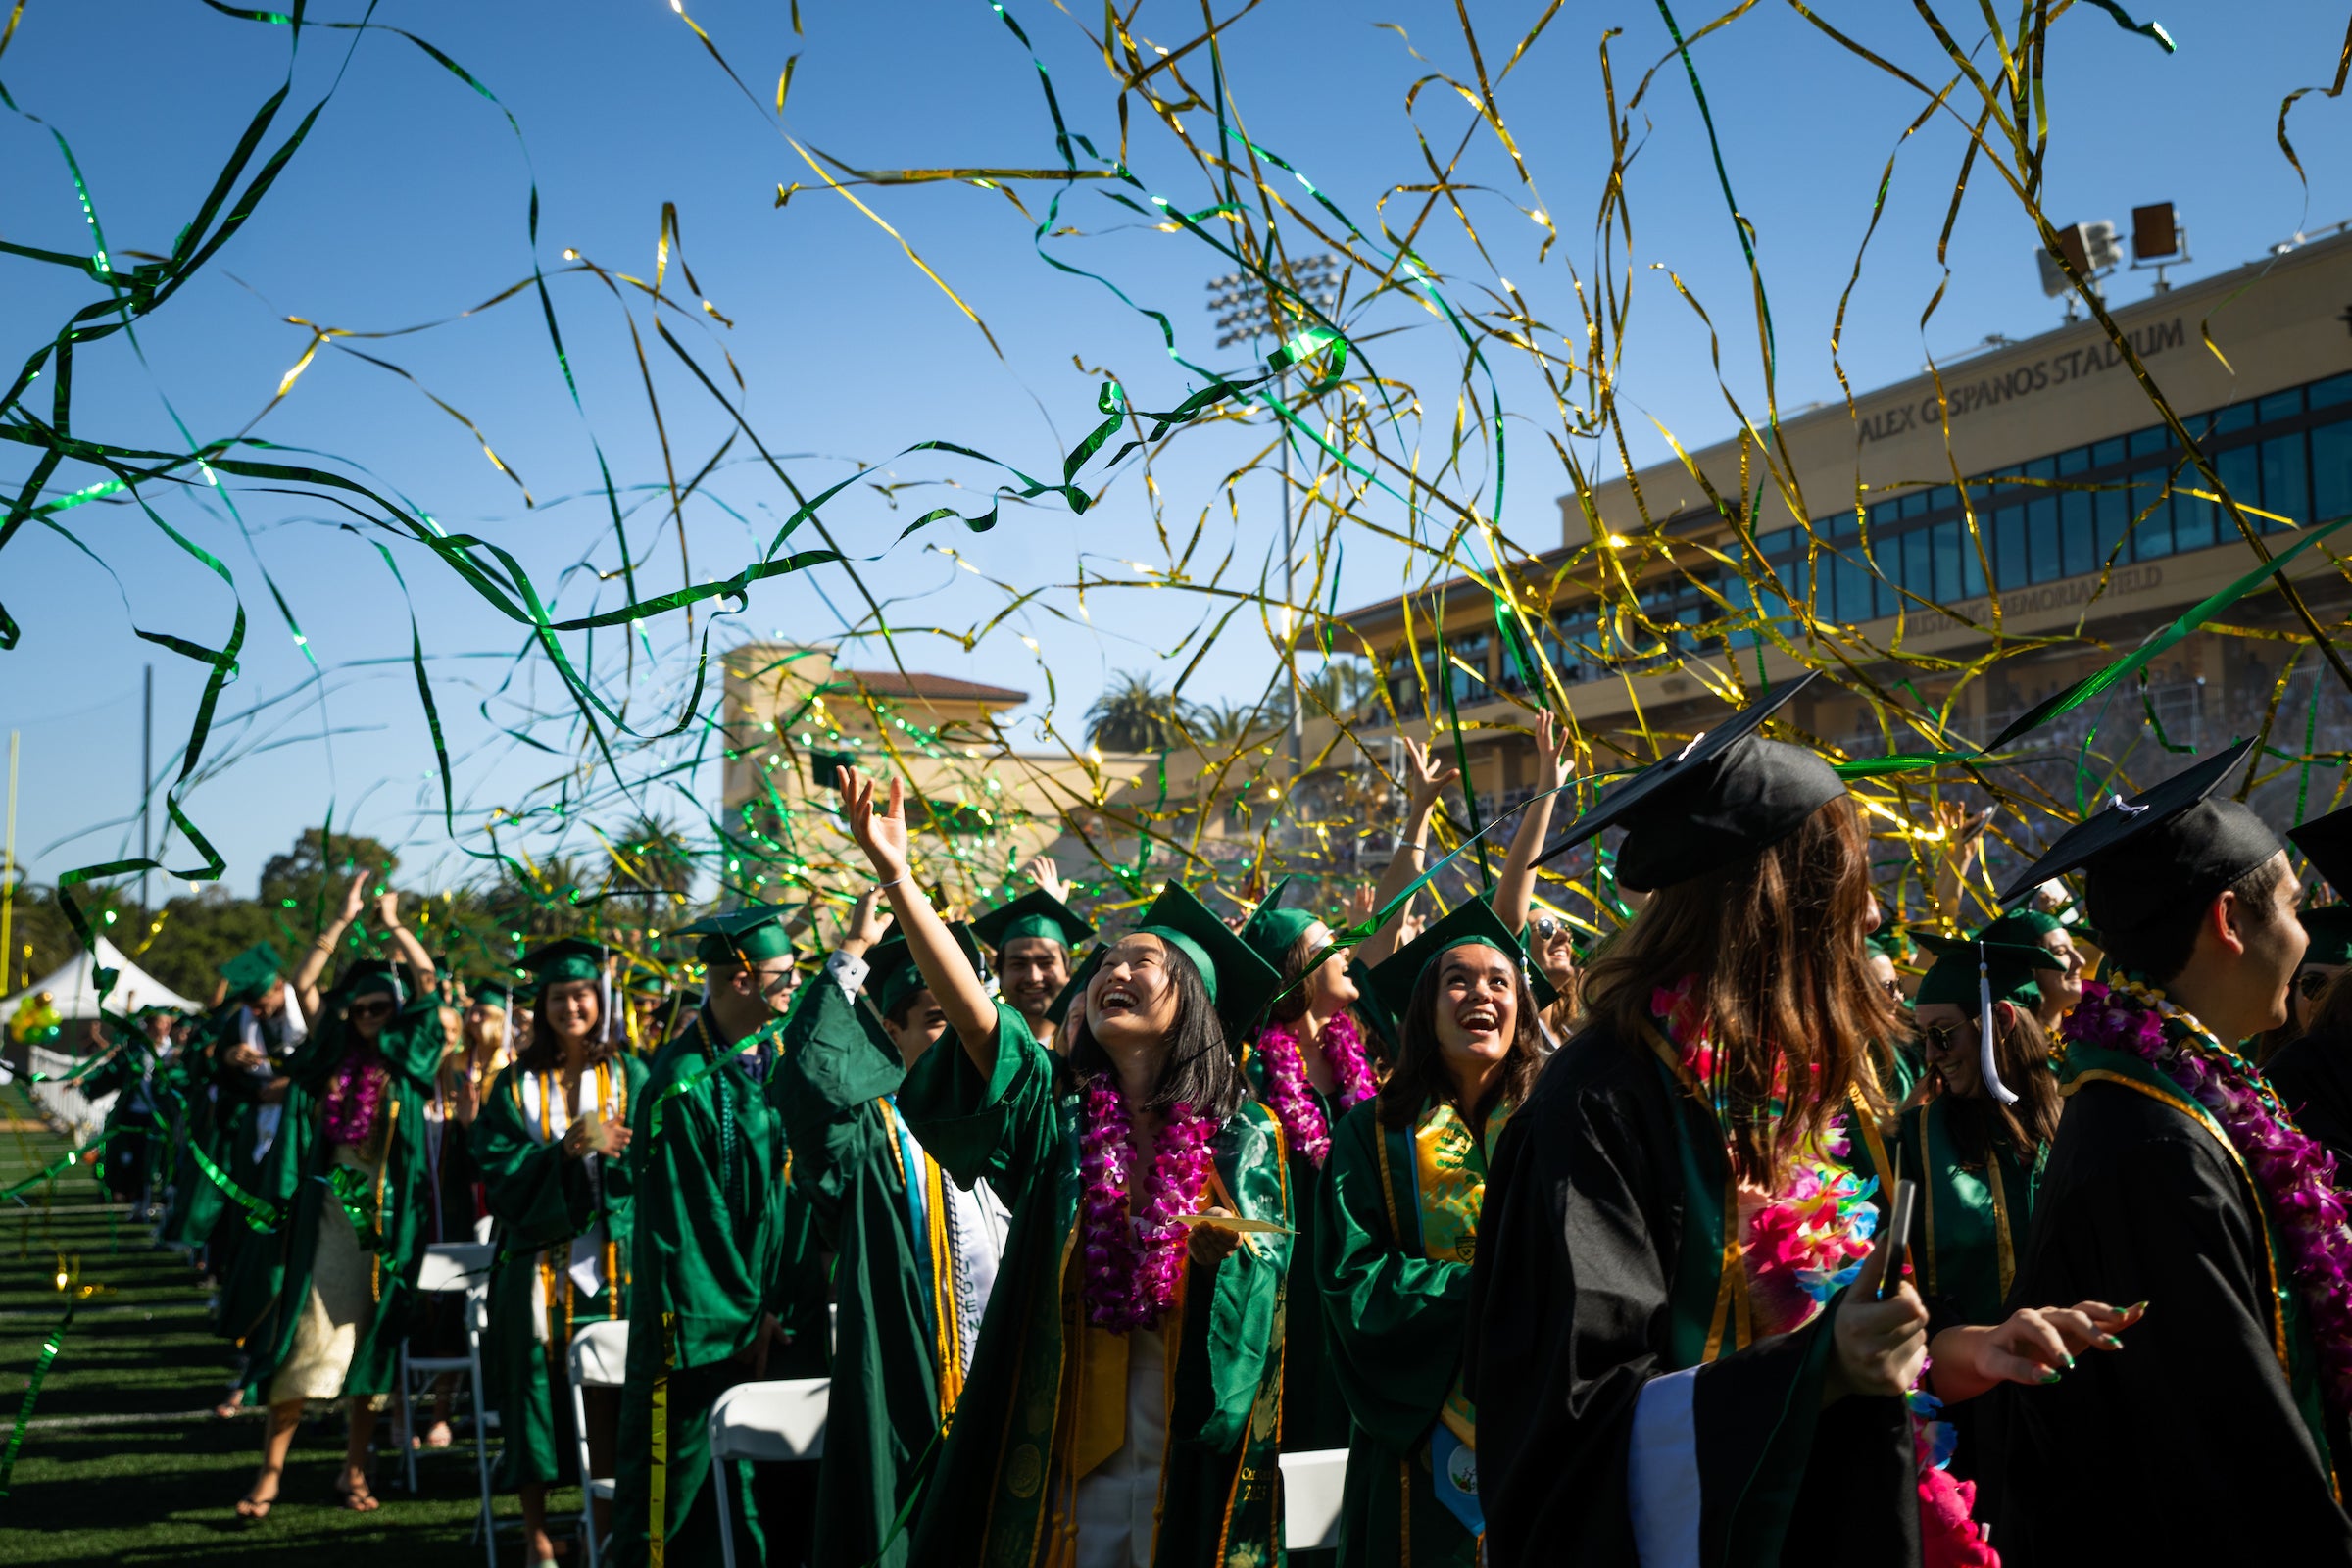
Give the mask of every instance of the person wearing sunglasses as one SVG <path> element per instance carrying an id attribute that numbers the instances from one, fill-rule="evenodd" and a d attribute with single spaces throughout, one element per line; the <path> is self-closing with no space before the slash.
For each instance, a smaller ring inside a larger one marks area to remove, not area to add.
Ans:
<path id="1" fill-rule="evenodd" d="M 375 901 L 383 939 L 399 956 L 400 965 L 378 958 L 355 959 L 322 1000 L 316 981 L 364 906 L 368 875 L 360 872 L 347 888 L 342 914 L 308 952 L 290 986 L 303 1012 L 318 1024 L 284 1069 L 290 1087 L 260 1198 L 275 1214 L 275 1232 L 246 1250 L 239 1298 L 269 1303 L 246 1333 L 250 1383 L 263 1391 L 269 1407 L 262 1466 L 236 1512 L 249 1525 L 268 1517 L 307 1400 L 344 1398 L 348 1404 L 347 1449 L 330 1498 L 355 1513 L 377 1509 L 369 1475 L 376 1413 L 396 1385 L 399 1352 L 416 1313 L 416 1283 L 429 1229 L 424 1105 L 445 1047 L 432 960 L 399 917 L 399 894 L 383 890 Z"/>
<path id="2" fill-rule="evenodd" d="M 2027 1243 L 2039 1177 L 2062 1108 L 2048 1037 L 2037 1019 L 2045 948 L 1916 933 L 1919 944 L 1936 956 L 1920 983 L 1915 1008 L 1927 1074 L 1898 1121 L 1897 1169 L 1921 1189 L 1920 1217 L 1911 1238 L 1913 1268 L 1930 1313 L 1930 1391 L 1942 1400 L 1951 1428 L 1949 1472 L 1987 1485 L 1967 1400 L 2002 1381 L 2049 1381 L 2086 1348 L 2117 1348 L 2116 1336 L 2139 1315 L 2088 1300 L 2070 1308 L 2004 1310 L 2013 1277 Z M 1994 1025 L 1989 1050 L 1981 1030 L 1987 1001 Z"/>

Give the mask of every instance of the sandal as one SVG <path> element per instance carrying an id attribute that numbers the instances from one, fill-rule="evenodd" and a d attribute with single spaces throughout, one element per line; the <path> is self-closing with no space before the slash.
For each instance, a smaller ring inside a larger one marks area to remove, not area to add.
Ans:
<path id="1" fill-rule="evenodd" d="M 267 1498 L 257 1497 L 254 1494 L 262 1484 L 258 1479 L 253 1488 L 235 1503 L 235 1513 L 240 1524 L 247 1526 L 258 1525 L 267 1519 L 277 1496 L 274 1490 L 271 1496 Z"/>
<path id="2" fill-rule="evenodd" d="M 421 1441 L 421 1446 L 428 1449 L 446 1449 L 453 1445 L 453 1435 L 449 1422 L 444 1419 L 435 1421 L 428 1429 Z"/>
<path id="3" fill-rule="evenodd" d="M 372 1493 L 367 1480 L 363 1479 L 355 1486 L 347 1486 L 339 1477 L 333 1485 L 329 1500 L 337 1502 L 348 1511 L 359 1513 L 375 1511 L 381 1507 L 380 1501 Z"/>

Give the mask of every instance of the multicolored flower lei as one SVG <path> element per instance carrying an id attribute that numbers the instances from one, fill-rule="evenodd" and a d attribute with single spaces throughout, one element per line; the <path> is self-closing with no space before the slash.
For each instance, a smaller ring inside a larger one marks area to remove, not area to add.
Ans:
<path id="1" fill-rule="evenodd" d="M 1304 1154 L 1315 1168 L 1324 1165 L 1330 1150 L 1328 1122 L 1308 1083 L 1299 1041 L 1292 1026 L 1273 1022 L 1260 1033 L 1254 1045 L 1266 1063 L 1269 1103 L 1283 1127 L 1288 1147 Z M 1325 1025 L 1318 1043 L 1338 1082 L 1338 1095 L 1343 1109 L 1351 1108 L 1374 1094 L 1378 1088 L 1364 1051 L 1361 1036 L 1349 1014 L 1342 1011 Z"/>
<path id="2" fill-rule="evenodd" d="M 1833 1117 L 1824 1138 L 1797 1151 L 1771 1192 L 1742 1187 L 1745 1245 L 1742 1253 L 1759 1334 L 1784 1333 L 1801 1326 L 1857 1277 L 1876 1237 L 1878 1178 L 1860 1179 L 1845 1165 L 1853 1148 L 1844 1115 Z M 1952 1425 L 1938 1419 L 1941 1403 L 1927 1392 L 1925 1367 L 1907 1399 L 1918 1464 L 1917 1487 L 1925 1568 L 1998 1568 L 1999 1560 L 1972 1516 L 1976 1489 L 1945 1472 L 1956 1442 Z M 1687 976 L 1678 986 L 1654 988 L 1650 1007 L 1686 1068 L 1700 1084 L 1710 1082 L 1714 1056 Z"/>
<path id="3" fill-rule="evenodd" d="M 1159 1131 L 1152 1165 L 1139 1197 L 1131 1180 L 1135 1158 L 1132 1116 L 1110 1076 L 1098 1073 L 1083 1084 L 1081 1247 L 1084 1262 L 1084 1296 L 1089 1323 L 1118 1332 L 1155 1327 L 1174 1301 L 1186 1253 L 1186 1230 L 1176 1217 L 1195 1211 L 1209 1177 L 1214 1124 L 1182 1102 L 1172 1107 Z"/>
<path id="4" fill-rule="evenodd" d="M 2291 1272 L 2310 1317 L 2329 1409 L 2340 1416 L 2352 1410 L 2352 1237 L 2344 1228 L 2352 1210 L 2338 1187 L 2335 1161 L 2326 1148 L 2300 1130 L 2258 1070 L 2155 988 L 2125 978 L 2110 986 L 2090 981 L 2061 1029 L 2064 1040 L 2135 1055 L 2163 1073 L 2215 1117 L 2260 1187 L 2270 1215 L 2286 1241 Z"/>
<path id="5" fill-rule="evenodd" d="M 327 1085 L 322 1113 L 323 1128 L 331 1145 L 364 1146 L 373 1130 L 390 1073 L 374 1045 L 356 1042 L 343 1055 Z"/>

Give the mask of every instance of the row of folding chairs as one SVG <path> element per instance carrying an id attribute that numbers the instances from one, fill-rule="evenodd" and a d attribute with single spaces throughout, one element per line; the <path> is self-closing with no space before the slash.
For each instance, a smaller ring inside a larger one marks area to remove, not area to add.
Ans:
<path id="1" fill-rule="evenodd" d="M 464 1356 L 416 1357 L 402 1350 L 398 1435 L 410 1491 L 417 1489 L 412 1396 L 445 1373 L 463 1373 L 468 1379 L 480 1497 L 476 1536 L 483 1542 L 488 1568 L 497 1568 L 488 1435 L 497 1426 L 482 1375 L 481 1343 L 487 1324 L 487 1281 L 495 1247 L 452 1244 L 429 1248 L 418 1279 L 420 1292 L 463 1293 L 466 1352 Z M 825 1378 L 740 1384 L 718 1396 L 709 1420 L 711 1463 L 813 1461 L 822 1455 L 830 1384 Z M 621 1387 L 626 1377 L 628 1323 L 601 1320 L 576 1329 L 568 1348 L 567 1377 L 582 1495 L 579 1533 L 588 1568 L 598 1568 L 601 1544 L 594 1519 L 595 1503 L 613 1498 L 613 1479 L 594 1475 L 586 1434 L 585 1390 Z M 1336 1544 L 1347 1450 L 1283 1454 L 1286 1544 L 1294 1551 Z M 714 1488 L 724 1568 L 735 1568 L 729 1489 L 722 1479 Z"/>

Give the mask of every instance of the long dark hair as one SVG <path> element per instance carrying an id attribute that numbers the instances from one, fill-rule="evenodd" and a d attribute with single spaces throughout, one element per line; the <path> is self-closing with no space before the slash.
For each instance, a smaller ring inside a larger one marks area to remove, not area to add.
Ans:
<path id="1" fill-rule="evenodd" d="M 1986 1093 L 1969 1100 L 1942 1092 L 1939 1081 L 1937 1097 L 1951 1102 L 1947 1116 L 1963 1164 L 1979 1168 L 1989 1161 L 1993 1139 L 2003 1139 L 2030 1164 L 2036 1149 L 2053 1141 L 2063 1104 L 2056 1078 L 2050 1069 L 2051 1050 L 2048 1036 L 2029 1005 L 2012 1003 L 2010 1022 L 2003 1027 L 1996 1016 L 1994 1055 L 2001 1082 L 2019 1097 L 2014 1104 L 2003 1104 Z"/>
<path id="2" fill-rule="evenodd" d="M 1583 985 L 1588 1016 L 1610 1030 L 1627 1049 L 1640 1050 L 1654 989 L 1695 976 L 1692 1003 L 1702 1010 L 1715 1051 L 1713 1096 L 1725 1108 L 1735 1167 L 1743 1178 L 1763 1180 L 1801 1143 L 1821 1138 L 1856 1093 L 1870 1117 L 1884 1122 L 1892 1110 L 1877 1078 L 1864 1064 L 1874 1040 L 1893 1039 L 1899 1027 L 1894 1004 L 1869 975 L 1860 939 L 1873 902 L 1865 833 L 1850 798 L 1840 797 L 1819 807 L 1792 834 L 1748 859 L 1657 891 L 1637 918 L 1592 961 Z M 1772 1109 L 1776 1089 L 1787 1094 L 1779 1115 Z"/>
<path id="3" fill-rule="evenodd" d="M 564 1061 L 560 1038 L 546 1015 L 547 1001 L 555 985 L 566 983 L 561 981 L 543 985 L 532 1004 L 532 1027 L 530 1044 L 515 1055 L 515 1064 L 525 1071 L 546 1072 L 560 1069 Z M 623 1043 L 614 1031 L 604 988 L 598 985 L 599 1019 L 593 1038 L 588 1042 L 582 1060 L 583 1069 L 618 1056 Z"/>
<path id="4" fill-rule="evenodd" d="M 1513 971 L 1515 995 L 1514 1032 L 1499 1074 L 1478 1105 L 1459 1104 L 1454 1081 L 1446 1068 L 1435 1020 L 1445 954 L 1423 965 L 1401 1022 L 1399 1058 L 1378 1091 L 1378 1120 L 1393 1130 L 1409 1127 L 1424 1103 L 1433 1100 L 1456 1102 L 1456 1108 L 1477 1132 L 1482 1132 L 1487 1117 L 1497 1104 L 1523 1102 L 1543 1064 L 1542 1040 L 1536 1000 L 1514 953 L 1501 954 Z"/>
<path id="5" fill-rule="evenodd" d="M 1144 1102 L 1130 1110 L 1161 1109 L 1181 1103 L 1220 1124 L 1236 1113 L 1248 1096 L 1247 1087 L 1203 980 L 1191 959 L 1172 943 L 1162 942 L 1164 964 L 1176 996 L 1178 1014 L 1168 1036 L 1168 1051 L 1156 1086 Z M 1087 1027 L 1083 997 L 1074 1009 L 1068 1060 L 1073 1071 L 1081 1078 L 1114 1071 L 1111 1059 Z"/>

